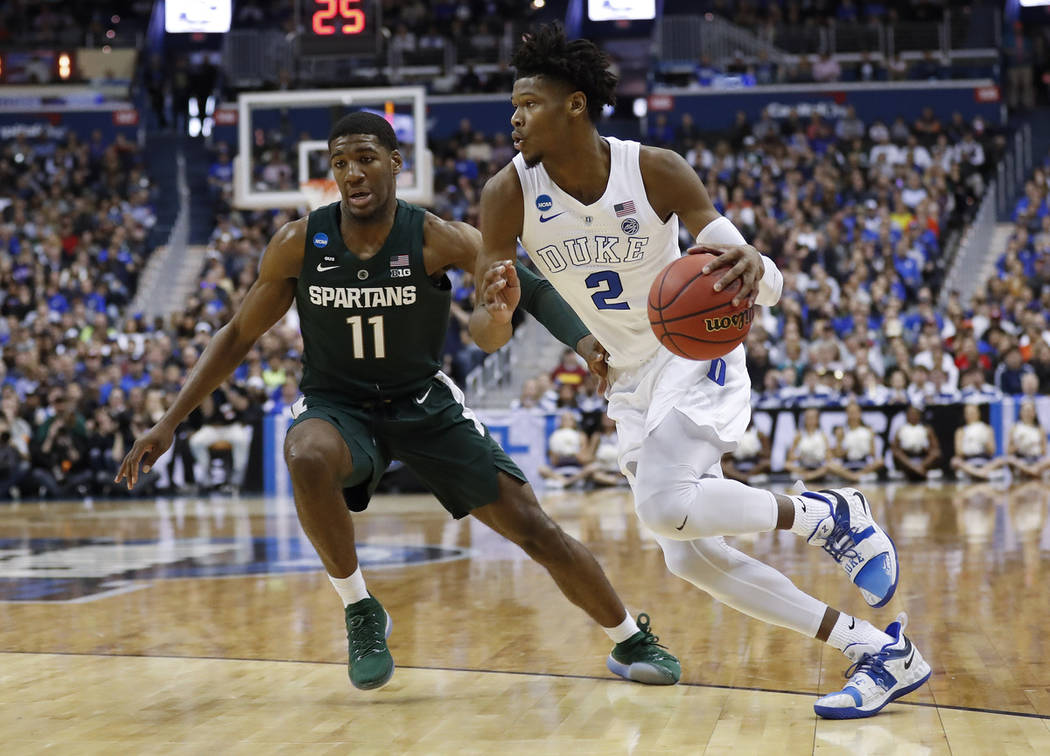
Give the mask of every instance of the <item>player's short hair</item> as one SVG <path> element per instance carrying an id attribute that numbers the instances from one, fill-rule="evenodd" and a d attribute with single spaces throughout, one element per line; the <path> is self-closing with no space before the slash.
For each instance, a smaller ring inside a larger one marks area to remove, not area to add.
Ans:
<path id="1" fill-rule="evenodd" d="M 336 122 L 329 133 L 328 140 L 329 145 L 338 137 L 356 134 L 367 134 L 376 136 L 381 145 L 391 151 L 398 149 L 398 142 L 393 128 L 389 122 L 380 115 L 362 110 L 345 115 Z"/>
<path id="2" fill-rule="evenodd" d="M 542 26 L 523 37 L 523 41 L 511 59 L 511 64 L 515 69 L 518 78 L 540 75 L 565 82 L 575 91 L 580 91 L 586 96 L 588 114 L 592 122 L 598 122 L 603 106 L 614 104 L 617 78 L 609 69 L 609 59 L 592 41 L 585 39 L 568 40 L 561 24 L 556 23 Z"/>

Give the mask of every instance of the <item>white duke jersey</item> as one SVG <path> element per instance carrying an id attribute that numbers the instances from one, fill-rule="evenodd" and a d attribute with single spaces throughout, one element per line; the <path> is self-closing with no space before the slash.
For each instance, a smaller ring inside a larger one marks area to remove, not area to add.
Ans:
<path id="1" fill-rule="evenodd" d="M 639 164 L 640 143 L 606 137 L 610 150 L 610 173 L 606 190 L 596 202 L 586 206 L 559 188 L 540 163 L 529 169 L 520 153 L 513 160 L 524 194 L 524 219 L 520 240 L 535 264 L 609 353 L 609 366 L 620 370 L 641 364 L 656 355 L 661 345 L 650 327 L 646 302 L 652 282 L 664 267 L 680 256 L 677 215 L 663 222 L 649 204 Z"/>

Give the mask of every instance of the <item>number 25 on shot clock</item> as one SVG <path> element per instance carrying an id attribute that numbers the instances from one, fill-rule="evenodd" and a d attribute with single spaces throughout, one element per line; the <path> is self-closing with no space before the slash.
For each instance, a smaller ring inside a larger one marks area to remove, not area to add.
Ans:
<path id="1" fill-rule="evenodd" d="M 301 53 L 309 55 L 374 54 L 378 48 L 378 35 L 380 27 L 378 0 L 301 0 L 302 15 L 300 46 Z"/>

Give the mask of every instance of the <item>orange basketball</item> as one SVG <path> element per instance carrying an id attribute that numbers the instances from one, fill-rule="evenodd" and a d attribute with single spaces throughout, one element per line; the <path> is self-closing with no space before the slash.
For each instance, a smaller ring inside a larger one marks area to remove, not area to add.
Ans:
<path id="1" fill-rule="evenodd" d="M 708 360 L 724 356 L 742 342 L 749 332 L 753 317 L 753 307 L 732 305 L 732 299 L 741 289 L 739 278 L 722 291 L 716 291 L 712 288 L 726 270 L 720 269 L 707 275 L 702 274 L 703 267 L 716 257 L 708 252 L 682 256 L 665 267 L 653 282 L 648 299 L 648 313 L 651 326 L 657 337 L 665 347 L 675 354 L 692 360 Z"/>

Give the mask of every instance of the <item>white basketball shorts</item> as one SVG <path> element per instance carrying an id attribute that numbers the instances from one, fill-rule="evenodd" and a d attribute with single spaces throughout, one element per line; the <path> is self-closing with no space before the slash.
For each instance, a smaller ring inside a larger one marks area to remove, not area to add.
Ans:
<path id="1" fill-rule="evenodd" d="M 751 384 L 746 368 L 744 347 L 740 345 L 723 358 L 709 361 L 694 361 L 679 357 L 662 348 L 648 361 L 639 366 L 622 370 L 610 369 L 607 397 L 609 401 L 608 414 L 617 424 L 620 467 L 633 487 L 635 469 L 642 444 L 647 436 L 674 410 L 681 412 L 698 426 L 712 429 L 723 453 L 732 452 L 749 424 Z M 683 443 L 696 443 L 683 439 Z"/>

